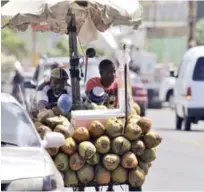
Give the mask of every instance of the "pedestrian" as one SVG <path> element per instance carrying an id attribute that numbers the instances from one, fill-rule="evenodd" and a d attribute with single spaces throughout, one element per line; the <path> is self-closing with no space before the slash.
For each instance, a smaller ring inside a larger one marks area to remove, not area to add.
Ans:
<path id="1" fill-rule="evenodd" d="M 25 97 L 24 80 L 24 76 L 23 72 L 24 74 L 23 68 L 20 62 L 18 61 L 17 60 L 14 64 L 15 72 L 15 74 L 13 78 L 11 83 L 12 83 L 13 86 L 12 91 L 12 96 L 14 96 L 22 105 L 23 103 L 23 101 Z"/>
<path id="2" fill-rule="evenodd" d="M 37 110 L 39 111 L 45 109 L 52 109 L 52 108 L 57 106 L 57 102 L 59 98 L 62 94 L 70 94 L 71 96 L 70 86 L 67 82 L 67 81 L 69 78 L 67 72 L 62 68 L 54 68 L 51 72 L 50 80 L 46 82 L 44 82 L 40 85 L 38 86 L 37 90 L 37 94 L 36 98 L 37 102 Z"/>

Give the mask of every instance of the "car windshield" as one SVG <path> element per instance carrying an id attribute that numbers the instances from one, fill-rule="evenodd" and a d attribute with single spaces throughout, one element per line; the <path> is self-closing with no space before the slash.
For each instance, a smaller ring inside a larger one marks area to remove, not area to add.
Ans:
<path id="1" fill-rule="evenodd" d="M 10 145 L 14 145 L 24 147 L 32 147 L 41 146 L 39 138 L 32 125 L 28 117 L 21 107 L 14 103 L 1 102 L 1 144 Z"/>
<path id="2" fill-rule="evenodd" d="M 193 79 L 193 80 L 198 81 L 204 81 L 204 57 L 201 57 L 197 60 L 196 65 L 194 70 Z"/>

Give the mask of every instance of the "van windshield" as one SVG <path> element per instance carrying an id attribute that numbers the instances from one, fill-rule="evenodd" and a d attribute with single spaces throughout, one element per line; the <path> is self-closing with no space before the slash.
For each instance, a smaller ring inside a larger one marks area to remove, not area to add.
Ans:
<path id="1" fill-rule="evenodd" d="M 194 71 L 193 76 L 193 80 L 196 81 L 204 81 L 204 57 L 200 57 L 197 61 Z"/>

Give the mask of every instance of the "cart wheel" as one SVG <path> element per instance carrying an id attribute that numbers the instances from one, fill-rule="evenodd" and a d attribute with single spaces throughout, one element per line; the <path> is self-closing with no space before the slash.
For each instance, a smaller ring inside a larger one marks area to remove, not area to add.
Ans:
<path id="1" fill-rule="evenodd" d="M 85 187 L 79 186 L 81 187 L 78 187 L 76 191 L 79 191 L 77 192 L 81 191 L 85 191 Z"/>
<path id="2" fill-rule="evenodd" d="M 130 184 L 129 186 L 129 191 L 142 191 L 142 187 L 132 187 Z"/>
<path id="3" fill-rule="evenodd" d="M 113 185 L 109 185 L 107 189 L 107 191 L 115 191 L 113 189 Z"/>

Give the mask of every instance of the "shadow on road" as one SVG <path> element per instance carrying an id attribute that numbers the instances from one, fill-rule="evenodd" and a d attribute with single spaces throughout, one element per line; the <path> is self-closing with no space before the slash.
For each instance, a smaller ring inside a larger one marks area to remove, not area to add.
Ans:
<path id="1" fill-rule="evenodd" d="M 199 129 L 194 130 L 192 129 L 191 131 L 179 130 L 167 128 L 158 128 L 156 129 L 160 131 L 173 132 L 184 132 L 188 133 L 195 132 L 203 132 L 204 134 L 204 129 L 202 130 L 197 130 Z"/>

